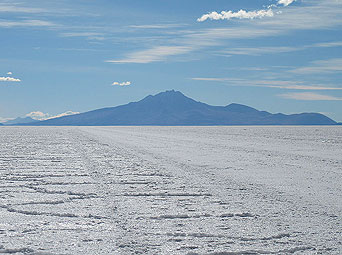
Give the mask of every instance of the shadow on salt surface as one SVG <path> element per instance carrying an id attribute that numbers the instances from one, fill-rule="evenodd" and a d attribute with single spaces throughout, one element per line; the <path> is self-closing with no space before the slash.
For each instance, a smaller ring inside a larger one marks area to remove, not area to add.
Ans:
<path id="1" fill-rule="evenodd" d="M 94 193 L 88 193 L 90 194 L 76 192 L 68 191 L 50 190 L 43 188 L 36 187 L 32 186 L 27 186 L 27 187 L 36 191 L 36 192 L 48 194 L 67 194 L 65 195 L 77 196 L 81 198 L 79 199 L 92 198 L 96 197 L 96 194 Z"/>
<path id="2" fill-rule="evenodd" d="M 158 216 L 150 217 L 150 219 L 160 220 L 169 219 L 183 219 L 196 218 L 207 217 L 211 217 L 213 216 L 209 214 L 193 215 L 189 215 L 185 214 L 183 215 L 162 215 Z"/>
<path id="3" fill-rule="evenodd" d="M 272 254 L 294 254 L 294 253 L 302 251 L 302 252 L 307 251 L 312 251 L 317 250 L 313 247 L 294 247 L 296 248 L 287 249 L 276 251 L 256 250 L 243 251 L 229 252 L 221 252 L 207 253 L 203 254 L 190 252 L 191 253 L 187 253 L 187 255 L 253 255 Z"/>
<path id="4" fill-rule="evenodd" d="M 238 218 L 256 218 L 257 216 L 250 213 L 231 213 L 223 214 L 219 216 L 217 216 L 205 213 L 206 214 L 190 215 L 186 214 L 174 215 L 165 215 L 153 216 L 149 218 L 152 219 L 158 220 L 171 219 L 184 219 L 195 218 L 210 217 L 229 218 L 237 217 Z"/>
<path id="5" fill-rule="evenodd" d="M 27 202 L 19 204 L 16 205 L 23 205 L 21 206 L 30 205 L 56 205 L 65 203 L 73 201 L 70 199 L 65 199 L 65 200 L 45 201 L 35 201 Z"/>
<path id="6" fill-rule="evenodd" d="M 250 213 L 226 213 L 228 214 L 223 214 L 219 216 L 222 218 L 238 217 L 245 218 L 254 218 L 258 216 L 256 215 L 254 215 Z"/>
<path id="7" fill-rule="evenodd" d="M 90 214 L 86 215 L 77 215 L 70 213 L 56 213 L 46 212 L 32 211 L 16 209 L 12 207 L 8 206 L 0 206 L 0 208 L 3 208 L 10 212 L 26 215 L 31 216 L 48 216 L 66 218 L 78 218 L 97 219 L 107 219 L 106 217 L 95 215 Z"/>
<path id="8" fill-rule="evenodd" d="M 214 234 L 202 233 L 187 233 L 189 234 L 183 233 L 167 233 L 167 236 L 176 237 L 187 237 L 204 238 L 224 238 L 227 236 Z"/>
<path id="9" fill-rule="evenodd" d="M 286 233 L 284 233 L 267 237 L 256 238 L 238 237 L 215 234 L 203 233 L 168 233 L 165 235 L 172 237 L 186 237 L 205 238 L 227 238 L 235 240 L 244 241 L 259 241 L 257 240 L 266 241 L 278 239 L 287 238 L 291 236 L 290 234 Z"/>
<path id="10" fill-rule="evenodd" d="M 4 246 L 0 245 L 0 254 L 21 254 L 38 255 L 63 255 L 61 254 L 56 254 L 44 252 L 37 252 L 32 249 L 28 248 L 19 248 L 9 249 L 5 249 Z"/>
<path id="11" fill-rule="evenodd" d="M 208 197 L 212 196 L 211 194 L 201 193 L 134 193 L 136 194 L 124 193 L 126 194 L 116 195 L 117 196 L 137 197 L 147 197 L 151 196 L 164 197 Z"/>
<path id="12" fill-rule="evenodd" d="M 287 238 L 291 237 L 291 235 L 287 233 L 284 233 L 280 234 L 267 237 L 259 238 L 249 238 L 243 237 L 239 239 L 242 241 L 255 241 L 260 240 L 265 241 L 278 239 Z"/>

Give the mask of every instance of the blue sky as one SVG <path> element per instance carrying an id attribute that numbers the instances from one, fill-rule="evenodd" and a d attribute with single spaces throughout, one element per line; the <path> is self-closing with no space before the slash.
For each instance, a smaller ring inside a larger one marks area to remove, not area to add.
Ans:
<path id="1" fill-rule="evenodd" d="M 342 66 L 342 0 L 336 0 L 139 0 L 0 0 L 0 121 L 18 117 L 30 116 L 39 119 L 123 104 L 139 100 L 148 95 L 171 89 L 179 90 L 188 96 L 200 101 L 214 105 L 225 105 L 235 102 L 276 113 L 321 112 L 338 121 L 342 121 L 342 86 L 341 82 Z"/>

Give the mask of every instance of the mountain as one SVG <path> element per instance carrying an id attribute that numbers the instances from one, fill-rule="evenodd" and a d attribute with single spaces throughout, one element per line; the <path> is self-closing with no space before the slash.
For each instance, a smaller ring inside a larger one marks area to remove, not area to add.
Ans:
<path id="1" fill-rule="evenodd" d="M 36 120 L 35 120 L 29 117 L 21 118 L 19 117 L 13 120 L 10 120 L 2 124 L 7 125 L 11 125 L 26 124 L 30 124 L 38 121 Z"/>
<path id="2" fill-rule="evenodd" d="M 279 113 L 275 115 L 265 111 L 259 111 L 253 108 L 239 104 L 231 104 L 227 106 L 212 106 L 204 103 L 198 102 L 184 95 L 180 92 L 172 90 L 160 93 L 153 96 L 148 96 L 140 101 L 127 104 L 115 107 L 105 108 L 74 115 L 57 118 L 29 124 L 29 125 L 82 126 L 98 126 L 121 125 L 160 125 L 164 126 L 168 125 L 172 126 L 183 125 L 196 125 L 200 126 L 207 125 L 336 125 L 335 121 L 321 114 L 315 113 L 306 113 L 287 115 Z"/>

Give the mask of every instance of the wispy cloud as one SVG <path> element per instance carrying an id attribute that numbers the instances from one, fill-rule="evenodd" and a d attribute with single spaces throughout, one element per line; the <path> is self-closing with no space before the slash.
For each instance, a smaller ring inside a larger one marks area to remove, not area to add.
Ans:
<path id="1" fill-rule="evenodd" d="M 266 54 L 271 54 L 284 53 L 298 51 L 304 50 L 312 48 L 325 48 L 336 47 L 340 47 L 342 46 L 342 42 L 338 41 L 336 42 L 331 42 L 317 43 L 310 45 L 299 46 L 293 47 L 285 46 L 263 47 L 241 47 L 233 48 L 225 50 L 218 52 L 227 55 L 243 55 L 258 56 Z"/>
<path id="2" fill-rule="evenodd" d="M 2 4 L 0 4 L 0 12 L 17 13 L 39 13 L 46 12 L 46 10 L 41 8 L 24 7 L 16 5 Z"/>
<path id="3" fill-rule="evenodd" d="M 50 27 L 55 26 L 57 25 L 49 21 L 37 20 L 26 20 L 16 21 L 0 20 L 0 27 L 10 28 L 13 27 Z"/>
<path id="4" fill-rule="evenodd" d="M 145 25 L 132 25 L 128 26 L 131 28 L 140 29 L 163 29 L 176 28 L 185 26 L 185 24 L 147 24 Z"/>
<path id="5" fill-rule="evenodd" d="M 192 48 L 189 46 L 159 46 L 154 48 L 146 50 L 139 51 L 129 54 L 127 58 L 116 60 L 108 60 L 105 62 L 114 63 L 148 63 L 160 61 L 164 61 L 168 56 L 183 54 L 189 52 Z"/>
<path id="6" fill-rule="evenodd" d="M 331 42 L 317 43 L 312 46 L 314 47 L 342 47 L 342 41 L 334 41 L 336 42 Z"/>
<path id="7" fill-rule="evenodd" d="M 128 54 L 125 58 L 117 60 L 108 60 L 104 62 L 113 63 L 137 63 L 144 64 L 148 63 L 165 61 L 171 56 L 181 55 L 189 53 L 207 47 L 215 46 L 220 45 L 221 41 L 229 38 L 232 39 L 237 39 L 244 38 L 244 39 L 277 34 L 278 32 L 277 30 L 256 28 L 241 29 L 231 28 L 216 28 L 212 29 L 208 29 L 199 31 L 196 32 L 192 31 L 179 38 L 176 38 L 173 40 L 179 42 L 180 45 L 161 46 L 156 46 L 149 49 L 133 52 Z"/>
<path id="8" fill-rule="evenodd" d="M 270 69 L 271 68 L 261 67 L 243 67 L 239 68 L 235 67 L 236 68 L 229 68 L 235 70 L 239 69 L 237 70 L 249 71 L 253 71 L 257 72 L 264 71 L 269 71 Z"/>
<path id="9" fill-rule="evenodd" d="M 33 111 L 35 112 L 31 112 L 27 114 L 26 113 L 26 117 L 30 117 L 35 120 L 41 120 L 39 121 L 50 119 L 66 116 L 72 115 L 79 114 L 79 112 L 68 111 L 60 114 L 55 115 L 51 115 L 48 113 L 44 113 L 40 111 Z"/>
<path id="10" fill-rule="evenodd" d="M 295 69 L 290 71 L 291 72 L 299 74 L 303 74 L 322 73 L 333 73 L 342 72 L 342 58 L 336 58 L 334 59 L 314 61 L 313 61 L 311 66 L 303 67 Z"/>
<path id="11" fill-rule="evenodd" d="M 278 96 L 283 98 L 290 99 L 298 100 L 313 101 L 341 101 L 342 99 L 342 98 L 337 97 L 328 95 L 324 95 L 315 93 L 308 92 L 305 92 L 301 93 L 293 93 L 279 94 Z"/>
<path id="12" fill-rule="evenodd" d="M 208 81 L 221 82 L 225 82 L 233 80 L 229 78 L 214 78 L 198 77 L 194 77 L 196 78 L 191 78 L 192 80 L 199 81 Z"/>
<path id="13" fill-rule="evenodd" d="M 314 84 L 310 85 L 305 83 L 301 81 L 277 80 L 258 80 L 235 78 L 192 78 L 192 80 L 201 81 L 221 82 L 231 86 L 241 86 L 260 87 L 275 88 L 279 89 L 300 90 L 342 90 L 342 88 L 339 87 L 325 86 L 321 84 Z"/>
<path id="14" fill-rule="evenodd" d="M 96 40 L 100 41 L 105 40 L 105 38 L 104 33 L 92 32 L 67 32 L 59 34 L 61 35 L 59 36 L 63 37 L 85 37 L 90 40 Z"/>
<path id="15" fill-rule="evenodd" d="M 281 14 L 276 15 L 274 19 L 263 19 L 258 22 L 257 26 L 271 26 L 276 27 L 284 32 L 295 30 L 312 30 L 325 29 L 340 26 L 342 20 L 341 16 L 342 12 L 341 3 L 340 1 L 332 0 L 320 0 L 318 1 L 308 1 L 305 5 L 282 9 Z"/>
<path id="16" fill-rule="evenodd" d="M 229 20 L 234 18 L 241 19 L 251 19 L 269 17 L 273 17 L 274 13 L 272 9 L 266 9 L 268 10 L 249 11 L 241 10 L 237 12 L 229 11 L 223 11 L 219 13 L 217 12 L 212 12 L 204 15 L 197 19 L 198 22 L 202 22 L 208 20 L 208 19 L 213 20 Z"/>
<path id="17" fill-rule="evenodd" d="M 176 37 L 165 39 L 161 38 L 157 41 L 158 45 L 147 49 L 129 53 L 121 59 L 106 61 L 114 63 L 148 63 L 168 60 L 171 56 L 182 55 L 212 47 L 214 46 L 227 45 L 226 41 L 257 38 L 286 34 L 298 30 L 316 30 L 336 28 L 342 25 L 342 12 L 341 3 L 334 0 L 326 0 L 324 1 L 316 1 L 308 3 L 304 5 L 283 9 L 281 14 L 275 16 L 271 19 L 257 19 L 252 23 L 248 21 L 237 26 L 192 30 L 181 30 Z M 250 51 L 249 54 L 264 54 L 260 51 L 269 52 L 279 50 L 285 52 L 293 50 L 302 50 L 287 46 L 279 49 L 268 47 L 257 51 Z M 335 47 L 339 44 L 331 45 L 322 45 L 316 47 Z M 240 49 L 242 54 L 244 49 Z"/>
<path id="18" fill-rule="evenodd" d="M 0 13 L 22 14 L 29 15 L 38 15 L 61 16 L 74 16 L 72 17 L 79 16 L 97 16 L 99 15 L 90 12 L 86 12 L 83 7 L 79 9 L 75 8 L 63 8 L 68 5 L 66 3 L 69 1 L 41 1 L 43 2 L 36 1 L 29 1 L 27 0 L 15 2 L 11 0 L 6 0 L 2 2 L 8 1 L 5 3 L 0 3 Z M 36 6 L 33 5 L 37 2 Z M 44 8 L 40 7 L 44 5 Z"/>
<path id="19" fill-rule="evenodd" d="M 283 53 L 295 51 L 302 49 L 299 47 L 253 47 L 255 48 L 250 47 L 246 47 L 244 48 L 234 48 L 227 50 L 222 51 L 221 53 L 231 55 L 244 55 L 259 56 L 265 54 Z"/>
<path id="20" fill-rule="evenodd" d="M 129 81 L 125 82 L 114 82 L 113 81 L 112 86 L 127 86 L 131 85 L 131 82 Z"/>
<path id="21" fill-rule="evenodd" d="M 21 82 L 21 80 L 17 78 L 9 77 L 0 77 L 0 83 L 1 81 L 4 82 Z"/>
<path id="22" fill-rule="evenodd" d="M 10 120 L 13 120 L 15 118 L 6 118 L 0 117 L 0 123 L 4 123 Z"/>
<path id="23" fill-rule="evenodd" d="M 104 33 L 90 32 L 68 32 L 64 33 L 59 34 L 63 37 L 85 37 L 98 36 L 102 36 L 103 34 Z"/>

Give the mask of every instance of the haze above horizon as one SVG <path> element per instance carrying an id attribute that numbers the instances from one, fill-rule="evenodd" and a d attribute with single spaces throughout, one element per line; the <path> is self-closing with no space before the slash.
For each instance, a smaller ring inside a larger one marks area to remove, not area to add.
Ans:
<path id="1" fill-rule="evenodd" d="M 139 100 L 145 96 L 172 89 L 178 90 L 199 101 L 213 105 L 227 105 L 231 103 L 238 103 L 265 110 L 284 113 L 315 112 L 322 113 L 337 121 L 342 122 L 342 86 L 340 82 L 342 70 L 342 0 L 252 0 L 213 0 L 163 1 L 157 0 L 143 1 L 133 0 L 99 1 L 79 0 L 72 1 L 14 0 L 5 0 L 0 2 L 1 55 L 0 60 L 0 123 L 14 118 L 28 116 L 39 120 L 107 107 L 116 106 Z"/>

